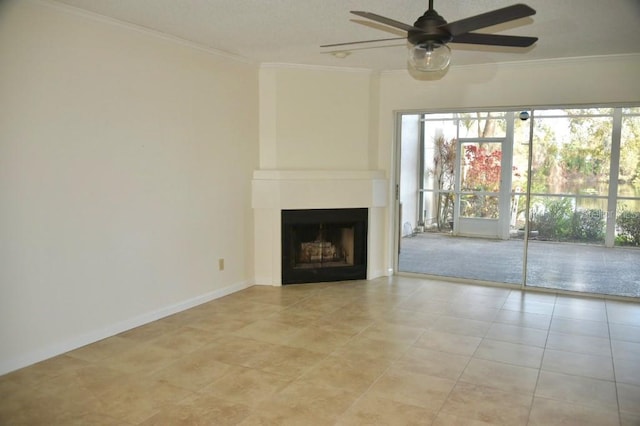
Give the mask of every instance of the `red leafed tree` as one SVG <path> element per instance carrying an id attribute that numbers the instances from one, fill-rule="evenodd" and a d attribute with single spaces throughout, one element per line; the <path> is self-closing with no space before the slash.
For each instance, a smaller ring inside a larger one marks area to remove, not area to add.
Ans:
<path id="1" fill-rule="evenodd" d="M 499 189 L 501 169 L 501 160 L 502 154 L 501 150 L 495 150 L 491 151 L 488 146 L 480 144 L 478 145 L 469 145 L 465 146 L 465 168 L 463 188 L 469 190 L 492 192 L 497 192 Z"/>

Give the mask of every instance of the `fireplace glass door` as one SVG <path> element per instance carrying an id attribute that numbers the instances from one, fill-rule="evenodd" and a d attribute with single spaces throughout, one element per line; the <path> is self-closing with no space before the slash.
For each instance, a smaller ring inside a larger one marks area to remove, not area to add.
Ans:
<path id="1" fill-rule="evenodd" d="M 310 210 L 283 210 L 282 215 L 282 232 L 283 284 L 360 279 L 366 278 L 366 251 L 367 209 L 312 209 Z"/>

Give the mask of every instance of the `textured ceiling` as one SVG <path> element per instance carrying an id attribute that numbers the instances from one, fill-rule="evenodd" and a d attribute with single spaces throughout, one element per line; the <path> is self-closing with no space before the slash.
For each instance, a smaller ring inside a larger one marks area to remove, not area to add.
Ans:
<path id="1" fill-rule="evenodd" d="M 354 10 L 369 11 L 411 24 L 428 8 L 426 0 L 148 0 L 54 0 L 57 2 L 184 39 L 213 49 L 241 56 L 260 63 L 279 63 L 364 68 L 376 70 L 398 70 L 406 67 L 406 49 L 403 40 L 345 47 L 351 53 L 341 60 L 330 54 L 331 49 L 320 49 L 320 44 L 404 36 L 403 32 L 361 19 L 348 12 Z M 537 11 L 537 15 L 480 31 L 540 37 L 532 48 L 519 49 L 452 44 L 452 66 L 461 65 L 640 52 L 640 0 L 522 0 Z M 435 9 L 449 22 L 514 4 L 519 0 L 434 0 Z"/>

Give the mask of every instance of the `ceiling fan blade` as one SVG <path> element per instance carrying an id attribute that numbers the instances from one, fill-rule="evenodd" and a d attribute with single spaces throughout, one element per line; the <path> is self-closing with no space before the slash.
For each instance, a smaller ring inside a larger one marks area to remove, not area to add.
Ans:
<path id="1" fill-rule="evenodd" d="M 479 44 L 500 46 L 517 47 L 529 47 L 539 39 L 536 37 L 530 37 L 492 34 L 476 33 L 466 33 L 454 36 L 451 42 L 454 43 Z"/>
<path id="2" fill-rule="evenodd" d="M 455 36 L 467 33 L 479 29 L 530 16 L 536 14 L 535 10 L 528 6 L 523 4 L 514 5 L 492 11 L 456 21 L 441 26 L 438 28 L 446 29 L 451 35 Z"/>
<path id="3" fill-rule="evenodd" d="M 379 15 L 370 12 L 358 11 L 351 11 L 350 13 L 381 23 L 397 28 L 407 31 L 413 30 L 424 31 L 413 26 Z"/>
<path id="4" fill-rule="evenodd" d="M 335 47 L 348 45 L 359 44 L 378 42 L 386 41 L 399 40 L 406 40 L 406 37 L 393 37 L 395 38 L 376 39 L 360 41 L 348 42 L 339 43 L 322 45 L 320 47 L 322 48 Z"/>

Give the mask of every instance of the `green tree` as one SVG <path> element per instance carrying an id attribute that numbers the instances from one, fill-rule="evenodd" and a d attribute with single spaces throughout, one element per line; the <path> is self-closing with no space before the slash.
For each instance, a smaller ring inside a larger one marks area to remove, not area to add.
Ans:
<path id="1" fill-rule="evenodd" d="M 609 164 L 613 121 L 608 108 L 602 110 L 568 110 L 570 137 L 569 143 L 563 145 L 560 152 L 561 158 L 562 172 L 565 179 L 572 184 L 572 189 L 576 190 L 586 185 L 593 186 L 599 182 L 609 182 Z M 593 116 L 602 113 L 610 116 Z"/>
<path id="2" fill-rule="evenodd" d="M 559 174 L 559 151 L 556 133 L 548 120 L 542 119 L 534 120 L 534 133 L 532 151 L 532 163 L 531 168 L 532 176 L 531 178 L 532 192 L 543 193 L 550 192 L 550 181 Z"/>
<path id="3" fill-rule="evenodd" d="M 619 174 L 618 179 L 623 183 L 629 183 L 640 189 L 640 117 L 637 116 L 623 117 L 622 128 L 622 136 Z"/>

